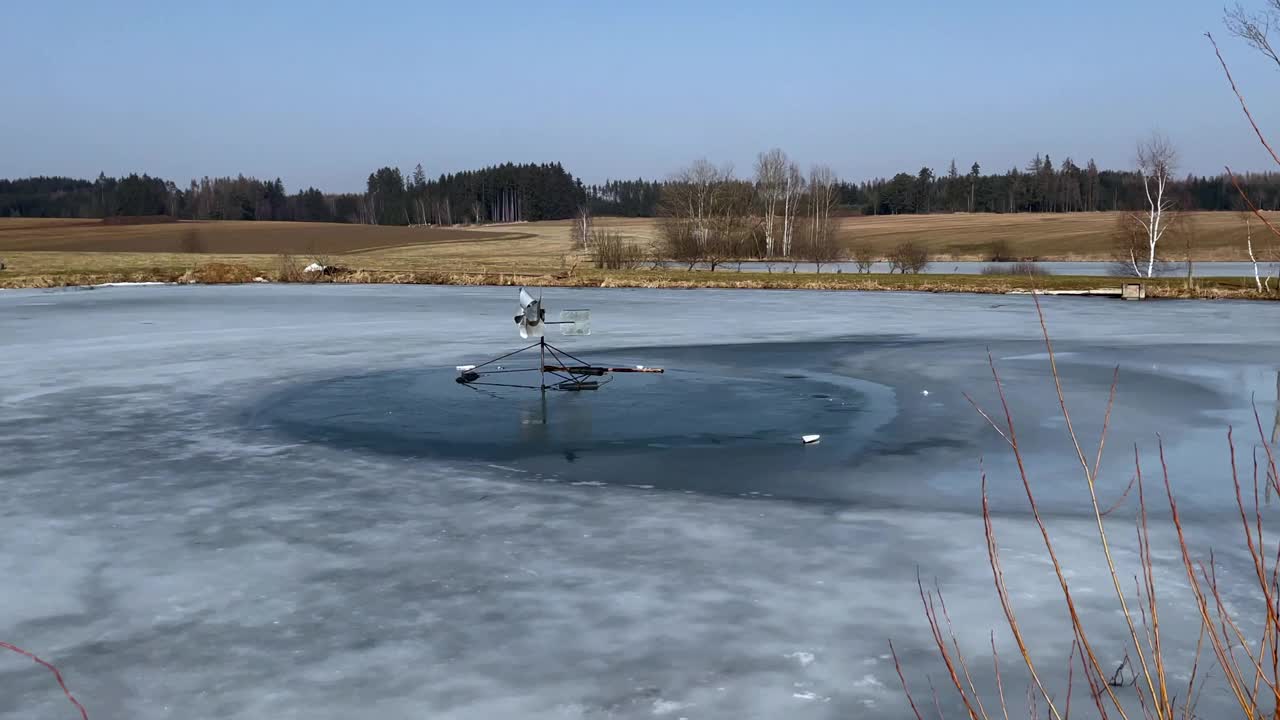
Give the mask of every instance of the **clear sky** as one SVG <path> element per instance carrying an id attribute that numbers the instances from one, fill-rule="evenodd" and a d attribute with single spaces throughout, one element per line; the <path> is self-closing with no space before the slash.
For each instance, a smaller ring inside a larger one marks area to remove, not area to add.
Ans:
<path id="1" fill-rule="evenodd" d="M 1268 169 L 1202 32 L 1215 32 L 1263 127 L 1280 129 L 1280 73 L 1223 30 L 1220 4 L 1211 0 L 1036 0 L 761 2 L 496 0 L 462 3 L 424 0 L 156 2 L 9 2 L 0 13 L 0 46 L 7 70 L 0 96 L 0 178 L 50 173 L 85 177 L 143 171 L 183 182 L 203 174 L 281 177 L 291 191 L 310 184 L 334 191 L 359 189 L 375 167 L 424 165 L 430 175 L 505 161 L 558 161 L 590 183 L 612 177 L 661 177 L 702 156 L 749 174 L 756 152 L 778 145 L 803 164 L 826 162 L 844 178 L 857 180 L 930 166 L 942 174 L 953 157 L 962 169 L 978 160 L 988 172 L 1024 164 L 1037 152 L 1118 168 L 1132 166 L 1135 141 L 1157 128 L 1180 148 L 1183 172 L 1217 173 L 1224 163 L 1251 169 Z"/>

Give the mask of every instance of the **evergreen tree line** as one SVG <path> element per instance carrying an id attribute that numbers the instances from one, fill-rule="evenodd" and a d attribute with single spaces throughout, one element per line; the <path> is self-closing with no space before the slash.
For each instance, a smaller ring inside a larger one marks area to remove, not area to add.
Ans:
<path id="1" fill-rule="evenodd" d="M 366 196 L 373 205 L 367 210 L 381 224 L 440 224 L 538 221 L 571 218 L 586 201 L 586 191 L 583 185 L 558 163 L 543 164 L 506 164 L 470 171 L 440 175 L 436 180 L 428 180 L 421 165 L 417 165 L 407 181 L 402 180 L 400 171 L 384 167 L 370 176 Z"/>
<path id="2" fill-rule="evenodd" d="M 662 203 L 674 180 L 614 180 L 586 186 L 558 164 L 506 164 L 428 178 L 420 164 L 408 176 L 398 169 L 384 166 L 369 175 L 364 193 L 326 193 L 312 186 L 289 195 L 280 179 L 264 180 L 246 176 L 193 179 L 185 189 L 163 178 L 134 174 L 115 179 L 101 174 L 93 181 L 64 177 L 35 177 L 0 181 L 0 216 L 82 218 L 165 215 L 180 219 L 320 221 L 392 225 L 483 223 L 568 219 L 585 206 L 595 215 L 653 217 L 662 214 Z M 1099 170 L 1092 159 L 1082 167 L 1068 158 L 1059 163 L 1039 154 L 1025 167 L 985 175 L 977 162 L 962 174 L 954 161 L 943 175 L 928 168 L 858 183 L 840 182 L 837 194 L 840 214 L 880 214 L 1065 212 L 1145 209 L 1146 199 L 1140 176 L 1134 171 Z M 1187 176 L 1173 183 L 1171 191 L 1181 210 L 1239 210 L 1239 199 L 1227 176 Z M 1252 173 L 1239 177 L 1256 205 L 1263 210 L 1280 210 L 1280 173 Z"/>
<path id="3" fill-rule="evenodd" d="M 313 221 L 394 225 L 511 222 L 570 218 L 586 201 L 586 188 L 558 163 L 517 165 L 509 164 L 444 175 L 430 181 L 419 164 L 406 180 L 400 169 L 383 167 L 368 175 L 365 193 L 325 193 L 313 187 L 288 195 L 281 179 L 263 180 L 246 176 L 193 179 L 185 189 L 161 178 L 135 174 L 118 179 L 101 175 L 93 181 L 63 177 L 37 177 L 0 181 L 0 217 L 34 217 L 91 218 L 125 216 L 169 216 L 179 219 Z"/>
<path id="4" fill-rule="evenodd" d="M 1148 207 L 1141 176 L 1135 171 L 1099 170 L 1092 159 L 1083 168 L 1068 158 L 1056 166 L 1050 157 L 1037 155 L 1025 168 L 1012 168 L 1001 174 L 984 175 L 978 162 L 962 175 L 953 160 L 946 174 L 939 176 L 926 166 L 915 174 L 900 173 L 890 178 L 843 186 L 842 204 L 864 214 L 917 214 L 955 212 L 1015 213 L 1023 212 L 1137 211 Z M 1186 210 L 1240 210 L 1239 197 L 1227 175 L 1203 176 L 1190 175 L 1171 183 L 1170 190 L 1179 208 Z M 1237 177 L 1260 209 L 1280 210 L 1280 173 L 1250 173 Z"/>
<path id="5" fill-rule="evenodd" d="M 670 182 L 637 180 L 611 180 L 599 185 L 591 185 L 586 188 L 589 210 L 596 215 L 632 217 L 653 217 L 658 213 L 664 187 Z"/>
<path id="6" fill-rule="evenodd" d="M 1025 168 L 1012 168 L 1000 174 L 983 174 L 980 164 L 974 162 L 966 173 L 960 173 L 954 160 L 942 176 L 926 166 L 915 174 L 905 173 L 858 183 L 842 182 L 838 185 L 840 210 L 844 214 L 886 215 L 891 214 L 1061 212 L 1143 210 L 1148 206 L 1141 177 L 1136 171 L 1100 170 L 1092 159 L 1082 167 L 1069 158 L 1056 165 L 1050 157 L 1037 155 Z M 593 214 L 635 217 L 651 217 L 661 215 L 663 192 L 674 182 L 637 180 L 613 181 L 586 187 L 589 205 Z M 1239 196 L 1227 175 L 1199 176 L 1189 175 L 1171 183 L 1170 190 L 1180 210 L 1240 210 Z M 1260 210 L 1280 210 L 1280 173 L 1245 173 L 1236 177 Z"/>

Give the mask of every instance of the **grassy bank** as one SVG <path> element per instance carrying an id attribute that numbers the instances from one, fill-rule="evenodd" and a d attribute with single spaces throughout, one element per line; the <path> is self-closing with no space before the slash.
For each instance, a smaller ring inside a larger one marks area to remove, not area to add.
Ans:
<path id="1" fill-rule="evenodd" d="M 1120 278 L 1077 276 L 1051 276 L 1035 277 L 944 274 L 894 275 L 885 274 L 741 273 L 729 271 L 641 270 L 619 271 L 589 270 L 543 273 L 431 270 L 383 270 L 349 269 L 327 274 L 298 272 L 297 267 L 280 269 L 265 261 L 253 264 L 238 262 L 208 262 L 191 267 L 171 266 L 140 267 L 98 272 L 71 269 L 59 272 L 24 273 L 11 270 L 0 272 L 0 288 L 50 288 L 120 282 L 155 282 L 217 284 L 251 283 L 258 277 L 273 282 L 313 283 L 406 284 L 585 287 L 774 289 L 949 292 L 999 294 L 1036 289 L 1050 291 L 1077 291 L 1120 286 Z M 1280 299 L 1280 294 L 1258 295 L 1250 281 L 1238 278 L 1197 278 L 1195 290 L 1187 290 L 1185 278 L 1160 278 L 1146 281 L 1148 297 Z"/>

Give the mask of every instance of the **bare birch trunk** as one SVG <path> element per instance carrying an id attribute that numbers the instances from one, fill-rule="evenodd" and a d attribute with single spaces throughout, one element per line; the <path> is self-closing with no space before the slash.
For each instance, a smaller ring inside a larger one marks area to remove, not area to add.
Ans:
<path id="1" fill-rule="evenodd" d="M 1176 152 L 1167 139 L 1158 134 L 1153 134 L 1149 140 L 1139 145 L 1138 154 L 1138 163 L 1148 204 L 1148 221 L 1140 221 L 1147 233 L 1148 251 L 1146 278 L 1153 277 L 1156 249 L 1173 219 L 1173 201 L 1166 197 L 1167 185 L 1176 162 Z"/>
<path id="2" fill-rule="evenodd" d="M 1254 272 L 1256 286 L 1259 293 L 1263 293 L 1264 289 L 1260 275 L 1259 266 L 1252 245 L 1251 222 L 1251 218 L 1247 215 L 1245 218 L 1247 238 L 1247 245 L 1248 253 L 1252 263 Z"/>

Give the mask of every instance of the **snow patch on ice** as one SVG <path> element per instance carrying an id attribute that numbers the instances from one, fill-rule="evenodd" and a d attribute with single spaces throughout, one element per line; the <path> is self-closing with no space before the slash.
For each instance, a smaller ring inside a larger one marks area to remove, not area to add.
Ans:
<path id="1" fill-rule="evenodd" d="M 802 667 L 806 667 L 814 662 L 815 658 L 813 653 L 802 651 L 796 651 L 783 656 L 789 659 L 795 659 Z"/>
<path id="2" fill-rule="evenodd" d="M 859 688 L 884 688 L 884 684 L 871 674 L 866 675 L 860 680 L 854 682 L 852 686 Z"/>
<path id="3" fill-rule="evenodd" d="M 660 698 L 653 702 L 652 710 L 652 714 L 656 716 L 664 716 L 692 706 L 691 704 L 664 700 Z"/>

